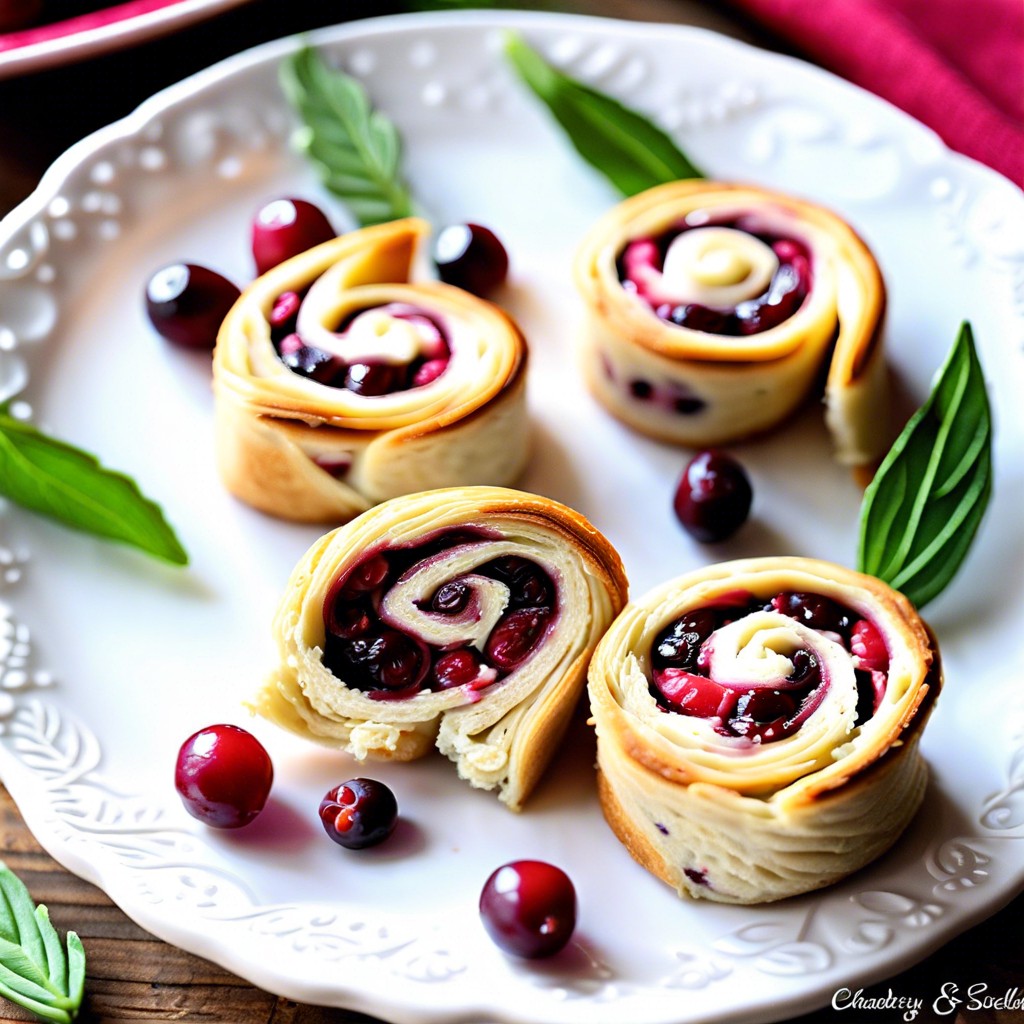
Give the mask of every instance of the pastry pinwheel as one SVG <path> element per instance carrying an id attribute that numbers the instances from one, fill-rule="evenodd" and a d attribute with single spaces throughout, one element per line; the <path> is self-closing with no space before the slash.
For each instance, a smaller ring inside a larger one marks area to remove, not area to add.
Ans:
<path id="1" fill-rule="evenodd" d="M 618 556 L 607 540 L 578 513 L 549 499 L 512 490 L 479 486 L 438 490 L 396 498 L 377 506 L 317 541 L 295 568 L 273 623 L 280 659 L 255 704 L 257 711 L 296 733 L 363 758 L 412 760 L 437 747 L 473 786 L 499 790 L 501 800 L 518 811 L 548 763 L 578 703 L 593 648 L 626 600 L 626 579 Z"/>
<path id="2" fill-rule="evenodd" d="M 223 482 L 234 495 L 273 516 L 300 521 L 343 523 L 381 500 L 426 488 L 472 484 L 508 485 L 518 477 L 527 459 L 528 435 L 525 396 L 526 343 L 516 324 L 496 306 L 460 289 L 433 280 L 409 281 L 416 254 L 429 226 L 413 217 L 352 232 L 315 247 L 264 273 L 245 291 L 223 322 L 213 358 L 218 461 Z"/>
<path id="3" fill-rule="evenodd" d="M 887 447 L 887 374 L 881 342 L 887 293 L 874 255 L 848 224 L 834 213 L 807 201 L 758 188 L 697 179 L 672 182 L 635 195 L 611 209 L 590 230 L 577 252 L 574 277 L 587 309 L 583 345 L 584 369 L 592 392 L 607 409 L 629 426 L 665 441 L 698 447 L 732 442 L 772 429 L 793 413 L 824 378 L 825 415 L 838 461 L 856 467 L 874 464 Z"/>
<path id="4" fill-rule="evenodd" d="M 703 568 L 664 585 L 626 607 L 601 641 L 590 666 L 589 690 L 598 743 L 599 791 L 607 822 L 637 861 L 684 896 L 741 904 L 773 901 L 831 884 L 877 858 L 896 841 L 921 804 L 928 773 L 918 745 L 943 678 L 935 639 L 905 597 L 874 578 L 816 559 L 781 557 L 728 562 Z"/>

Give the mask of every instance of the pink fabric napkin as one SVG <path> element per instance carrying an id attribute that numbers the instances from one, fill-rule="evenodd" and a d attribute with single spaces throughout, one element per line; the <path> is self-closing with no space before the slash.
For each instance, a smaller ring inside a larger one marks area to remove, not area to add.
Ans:
<path id="1" fill-rule="evenodd" d="M 843 77 L 887 99 L 936 131 L 949 147 L 987 164 L 1024 188 L 1024 2 L 1020 0 L 730 0 L 768 30 L 788 41 L 796 51 Z"/>

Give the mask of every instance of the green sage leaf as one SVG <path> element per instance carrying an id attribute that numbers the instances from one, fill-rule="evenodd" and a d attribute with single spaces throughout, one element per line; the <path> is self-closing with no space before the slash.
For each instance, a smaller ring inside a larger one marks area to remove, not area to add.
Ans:
<path id="1" fill-rule="evenodd" d="M 295 144 L 313 163 L 329 191 L 340 197 L 361 225 L 375 224 L 408 216 L 412 211 L 412 200 L 400 172 L 401 146 L 397 128 L 381 112 L 374 110 L 361 82 L 343 72 L 331 69 L 313 48 L 305 45 L 282 62 L 280 75 L 283 91 L 304 123 L 295 136 Z"/>
<path id="2" fill-rule="evenodd" d="M 175 564 L 187 564 L 188 557 L 158 505 L 144 496 L 134 481 L 125 475 L 103 467 L 93 455 L 46 435 L 31 425 L 0 412 L 0 493 L 17 504 L 79 530 L 136 547 L 154 556 Z"/>
<path id="3" fill-rule="evenodd" d="M 678 148 L 669 136 L 645 117 L 599 91 L 572 78 L 553 67 L 515 32 L 506 38 L 505 53 L 519 76 L 548 108 L 580 155 L 607 178 L 623 195 L 629 196 L 666 182 L 704 176 Z"/>
<path id="4" fill-rule="evenodd" d="M 67 955 L 43 905 L 35 906 L 25 886 L 4 863 L 0 861 L 0 995 L 27 1009 L 40 1019 L 58 1024 L 71 1024 L 81 1004 L 84 989 L 85 953 L 78 936 L 72 930 L 67 933 Z"/>
<path id="5" fill-rule="evenodd" d="M 967 553 L 989 502 L 992 488 L 991 442 L 992 436 L 991 413 L 983 375 L 970 324 L 965 322 L 926 402 L 918 409 L 890 450 L 865 493 L 861 511 L 858 569 L 881 579 L 902 592 L 919 608 L 938 595 L 952 579 Z"/>

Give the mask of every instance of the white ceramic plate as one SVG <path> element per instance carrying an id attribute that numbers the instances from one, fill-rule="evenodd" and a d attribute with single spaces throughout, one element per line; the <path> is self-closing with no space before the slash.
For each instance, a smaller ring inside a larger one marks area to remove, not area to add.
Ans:
<path id="1" fill-rule="evenodd" d="M 15 31 L 0 33 L 0 79 L 98 55 L 120 47 L 132 45 L 181 28 L 240 3 L 245 0 L 127 0 L 86 14 L 57 21 L 31 25 Z"/>
<path id="2" fill-rule="evenodd" d="M 521 817 L 459 782 L 444 760 L 368 768 L 398 791 L 404 822 L 393 842 L 358 856 L 327 841 L 314 814 L 325 789 L 360 770 L 344 757 L 304 746 L 241 710 L 271 661 L 268 623 L 290 569 L 318 531 L 274 522 L 225 497 L 213 469 L 208 358 L 171 350 L 147 328 L 139 299 L 147 274 L 168 259 L 196 259 L 246 280 L 248 220 L 265 199 L 298 192 L 332 207 L 286 142 L 290 120 L 274 78 L 288 41 L 243 55 L 158 95 L 135 114 L 71 149 L 0 232 L 0 381 L 40 425 L 133 474 L 179 529 L 193 564 L 180 572 L 8 508 L 2 520 L 6 536 L 0 770 L 32 830 L 58 860 L 101 886 L 144 927 L 287 997 L 373 1012 L 393 1021 L 658 1022 L 777 1019 L 826 1003 L 838 987 L 854 987 L 899 971 L 1008 901 L 1024 883 L 1024 661 L 1020 649 L 1024 424 L 1021 343 L 1024 326 L 1024 198 L 1008 181 L 946 151 L 931 134 L 884 104 L 813 68 L 695 30 L 553 16 L 479 13 L 357 22 L 313 37 L 329 56 L 360 76 L 405 137 L 407 172 L 422 206 L 436 222 L 469 217 L 494 226 L 512 251 L 514 282 L 505 297 L 532 342 L 531 399 L 537 427 L 536 457 L 523 484 L 583 510 L 621 550 L 636 593 L 708 559 L 789 552 L 853 563 L 860 492 L 832 460 L 817 408 L 767 440 L 735 448 L 755 480 L 755 517 L 734 540 L 712 551 L 692 543 L 673 520 L 669 502 L 685 453 L 634 436 L 601 412 L 580 387 L 569 353 L 579 313 L 568 268 L 576 239 L 616 197 L 578 158 L 501 63 L 500 28 L 516 25 L 560 66 L 660 118 L 709 173 L 803 193 L 841 210 L 875 246 L 891 287 L 891 361 L 914 402 L 921 401 L 963 318 L 971 318 L 992 388 L 996 420 L 996 497 L 963 573 L 927 611 L 944 649 L 949 681 L 924 741 L 934 777 L 921 815 L 891 855 L 830 891 L 759 909 L 682 903 L 634 863 L 604 827 L 592 789 L 591 752 L 582 728 Z M 175 750 L 192 730 L 221 719 L 250 725 L 271 750 L 278 771 L 272 805 L 240 834 L 213 834 L 185 814 L 170 785 Z M 480 885 L 496 865 L 523 856 L 561 863 L 576 882 L 582 910 L 576 943 L 548 963 L 513 963 L 484 938 L 475 910 Z"/>

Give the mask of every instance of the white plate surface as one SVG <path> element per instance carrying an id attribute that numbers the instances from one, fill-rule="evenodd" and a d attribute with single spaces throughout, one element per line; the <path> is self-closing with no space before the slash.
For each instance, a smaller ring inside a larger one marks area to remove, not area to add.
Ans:
<path id="1" fill-rule="evenodd" d="M 0 34 L 0 79 L 64 64 L 132 45 L 179 29 L 243 2 L 239 0 L 131 0 L 81 16 L 27 27 L 21 30 Z"/>
<path id="2" fill-rule="evenodd" d="M 583 393 L 569 354 L 579 315 L 568 268 L 575 241 L 616 196 L 584 165 L 501 63 L 500 28 L 513 24 L 567 70 L 659 118 L 709 173 L 801 193 L 839 209 L 875 247 L 891 288 L 891 361 L 912 400 L 921 401 L 963 318 L 972 320 L 991 386 L 996 422 L 996 498 L 961 576 L 927 611 L 944 650 L 949 681 L 923 743 L 934 777 L 921 815 L 890 856 L 831 890 L 771 907 L 737 908 L 681 902 L 634 863 L 606 829 L 596 804 L 586 730 L 570 745 L 521 817 L 458 781 L 446 760 L 360 769 L 392 784 L 403 808 L 403 828 L 389 845 L 355 855 L 328 842 L 314 815 L 323 791 L 361 770 L 345 758 L 300 744 L 242 710 L 272 659 L 268 623 L 291 567 L 319 531 L 270 521 L 226 497 L 213 469 L 208 358 L 168 349 L 145 324 L 140 298 L 146 276 L 164 261 L 193 258 L 246 280 L 249 217 L 267 198 L 305 194 L 345 221 L 286 143 L 291 120 L 275 81 L 287 40 L 241 56 L 170 89 L 66 154 L 0 230 L 0 384 L 38 424 L 131 473 L 165 508 L 193 558 L 187 571 L 173 570 L 10 508 L 4 514 L 0 772 L 37 837 L 64 865 L 97 883 L 149 930 L 291 998 L 370 1011 L 393 1021 L 668 1022 L 778 1019 L 828 1002 L 833 992 L 894 974 L 1008 901 L 1024 884 L 1024 659 L 1019 638 L 1022 602 L 1024 198 L 1008 181 L 946 151 L 931 134 L 886 105 L 813 68 L 697 30 L 546 15 L 479 13 L 363 21 L 315 35 L 327 54 L 361 77 L 403 132 L 409 180 L 434 222 L 469 218 L 493 225 L 512 253 L 514 281 L 502 299 L 529 335 L 537 454 L 523 484 L 585 512 L 621 551 L 636 595 L 675 573 L 721 557 L 794 553 L 853 563 L 860 491 L 832 461 L 817 408 L 764 441 L 735 447 L 755 481 L 755 516 L 734 540 L 713 550 L 692 543 L 673 520 L 669 500 L 686 453 L 636 437 L 608 417 Z M 211 833 L 185 814 L 170 785 L 175 750 L 192 730 L 221 719 L 249 725 L 270 749 L 278 772 L 271 806 L 240 834 Z M 509 961 L 483 935 L 475 907 L 480 885 L 496 865 L 523 856 L 560 863 L 575 880 L 582 908 L 576 943 L 552 961 L 532 965 Z"/>

